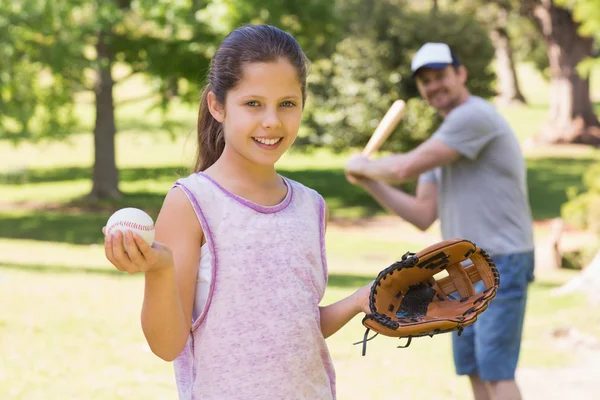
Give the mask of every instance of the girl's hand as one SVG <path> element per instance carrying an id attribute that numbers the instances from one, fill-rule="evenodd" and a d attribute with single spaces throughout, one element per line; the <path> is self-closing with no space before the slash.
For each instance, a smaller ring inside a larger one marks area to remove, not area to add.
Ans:
<path id="1" fill-rule="evenodd" d="M 371 313 L 369 302 L 371 290 L 372 284 L 373 286 L 374 281 L 371 281 L 370 283 L 357 290 L 354 294 L 355 298 L 356 305 L 356 309 L 360 312 L 367 314 Z"/>
<path id="2" fill-rule="evenodd" d="M 105 254 L 107 259 L 119 270 L 132 274 L 140 272 L 152 272 L 161 270 L 172 267 L 174 263 L 171 250 L 165 245 L 156 241 L 150 247 L 139 234 L 128 231 L 125 232 L 125 241 L 127 245 L 127 252 L 123 243 L 123 232 L 117 231 L 110 235 L 106 235 L 105 228 L 102 229 L 105 234 Z"/>

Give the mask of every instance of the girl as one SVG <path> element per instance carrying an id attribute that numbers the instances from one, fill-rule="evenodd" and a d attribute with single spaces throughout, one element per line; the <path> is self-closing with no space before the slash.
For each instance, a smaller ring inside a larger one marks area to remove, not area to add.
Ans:
<path id="1" fill-rule="evenodd" d="M 368 312 L 369 284 L 351 296 L 329 306 L 319 307 L 327 282 L 324 237 L 327 209 L 323 198 L 313 190 L 277 174 L 274 165 L 296 138 L 306 97 L 307 60 L 299 45 L 291 35 L 272 26 L 258 25 L 239 28 L 228 35 L 215 53 L 201 102 L 198 123 L 198 155 L 194 174 L 177 181 L 167 196 L 156 222 L 156 240 L 151 248 L 137 235 L 127 232 L 125 236 L 129 251 L 125 253 L 120 233 L 107 236 L 105 242 L 106 257 L 121 271 L 145 273 L 145 291 L 142 312 L 142 328 L 152 351 L 164 360 L 174 360 L 179 399 L 335 399 L 335 374 L 325 340 L 361 311 Z"/>

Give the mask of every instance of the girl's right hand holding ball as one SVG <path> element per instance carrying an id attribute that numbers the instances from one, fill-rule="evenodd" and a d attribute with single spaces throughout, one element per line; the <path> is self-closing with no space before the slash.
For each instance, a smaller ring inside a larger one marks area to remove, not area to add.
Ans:
<path id="1" fill-rule="evenodd" d="M 172 268 L 174 264 L 171 250 L 165 245 L 156 241 L 150 246 L 139 234 L 129 231 L 122 232 L 118 230 L 111 234 L 106 235 L 106 229 L 102 228 L 105 235 L 105 253 L 106 257 L 118 270 L 132 274 L 140 272 L 153 272 L 163 270 L 168 268 Z M 123 240 L 123 234 L 127 245 L 127 250 L 126 252 Z"/>

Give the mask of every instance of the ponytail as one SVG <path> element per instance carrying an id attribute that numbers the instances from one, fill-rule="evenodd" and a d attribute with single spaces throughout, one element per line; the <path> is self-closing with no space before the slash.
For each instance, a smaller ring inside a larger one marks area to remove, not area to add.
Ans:
<path id="1" fill-rule="evenodd" d="M 196 173 L 205 170 L 216 162 L 223 152 L 225 144 L 224 135 L 222 124 L 215 120 L 209 110 L 207 98 L 211 88 L 209 83 L 204 89 L 201 98 L 198 117 L 197 132 L 197 151 L 196 160 L 193 172 Z"/>

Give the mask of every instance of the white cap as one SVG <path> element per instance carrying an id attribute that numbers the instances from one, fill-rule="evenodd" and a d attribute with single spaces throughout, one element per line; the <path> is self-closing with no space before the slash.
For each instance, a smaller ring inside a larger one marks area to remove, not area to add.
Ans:
<path id="1" fill-rule="evenodd" d="M 459 65 L 458 61 L 447 44 L 443 43 L 434 43 L 430 42 L 425 44 L 417 51 L 412 60 L 411 67 L 413 75 L 421 68 L 426 67 L 436 69 L 442 69 L 449 65 Z"/>

